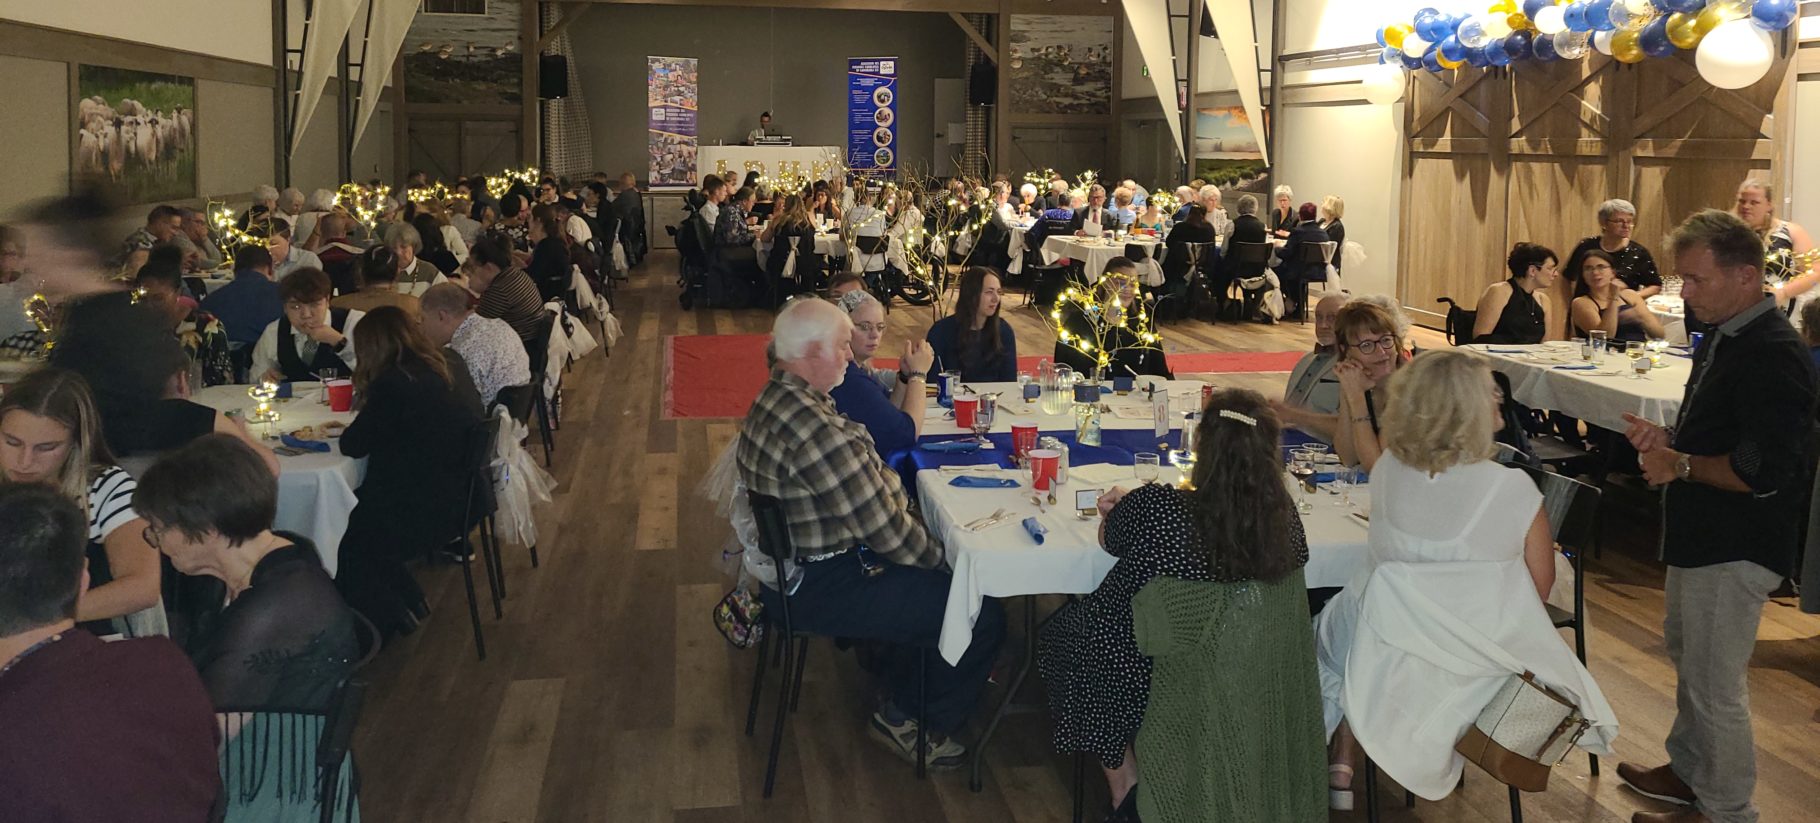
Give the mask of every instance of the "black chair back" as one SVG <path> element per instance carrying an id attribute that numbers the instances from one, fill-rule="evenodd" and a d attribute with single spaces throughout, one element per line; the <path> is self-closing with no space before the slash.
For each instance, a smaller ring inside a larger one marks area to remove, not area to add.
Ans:
<path id="1" fill-rule="evenodd" d="M 1051 217 L 1047 217 L 1043 219 L 1045 237 L 1056 236 L 1070 236 L 1073 232 L 1071 220 Z"/>
<path id="2" fill-rule="evenodd" d="M 1148 246 L 1142 244 L 1132 243 L 1126 243 L 1124 250 L 1124 256 L 1128 259 L 1134 262 L 1141 262 L 1149 257 Z"/>
<path id="3" fill-rule="evenodd" d="M 1571 477 L 1528 466 L 1518 466 L 1530 476 L 1544 496 L 1544 510 L 1556 542 L 1578 554 L 1581 549 L 1591 550 L 1597 539 L 1599 507 L 1602 493 L 1599 488 Z"/>
<path id="4" fill-rule="evenodd" d="M 195 276 L 184 276 L 182 280 L 186 287 L 194 298 L 199 301 L 207 297 L 208 293 L 205 280 L 203 278 Z"/>
<path id="5" fill-rule="evenodd" d="M 1259 243 L 1240 241 L 1235 241 L 1231 244 L 1232 252 L 1232 259 L 1235 264 L 1242 266 L 1262 268 L 1268 263 L 1273 245 L 1267 242 Z"/>
<path id="6" fill-rule="evenodd" d="M 1298 247 L 1290 262 L 1313 266 L 1325 265 L 1326 261 L 1324 248 L 1320 245 L 1315 243 L 1302 243 Z"/>
<path id="7" fill-rule="evenodd" d="M 882 235 L 857 235 L 854 239 L 854 245 L 859 252 L 869 255 L 884 254 L 888 249 L 888 238 Z"/>
<path id="8" fill-rule="evenodd" d="M 1436 301 L 1448 306 L 1444 324 L 1444 333 L 1449 344 L 1458 345 L 1471 342 L 1476 321 L 1477 311 L 1461 309 L 1453 299 L 1443 296 Z"/>
<path id="9" fill-rule="evenodd" d="M 789 591 L 786 578 L 786 560 L 793 558 L 794 550 L 782 501 L 777 497 L 749 491 L 748 498 L 757 530 L 760 549 L 773 563 L 777 579 L 773 581 L 780 593 Z M 778 598 L 781 605 L 780 624 L 784 632 L 780 639 L 787 644 L 793 632 L 787 596 Z"/>
<path id="10" fill-rule="evenodd" d="M 549 346 L 558 317 L 555 312 L 547 312 L 536 335 L 526 343 L 532 378 L 532 385 L 539 385 L 548 367 Z"/>
<path id="11" fill-rule="evenodd" d="M 341 765 L 351 754 L 351 743 L 364 702 L 367 683 L 349 678 L 342 683 L 331 702 L 325 717 L 323 731 L 318 743 L 315 761 L 321 787 L 318 799 L 320 810 L 319 823 L 329 823 L 336 818 L 335 799 L 338 793 L 338 781 Z M 342 818 L 350 820 L 357 801 L 357 772 L 355 786 L 349 786 L 349 807 Z"/>
<path id="12" fill-rule="evenodd" d="M 504 408 L 513 419 L 520 423 L 527 423 L 533 404 L 535 388 L 539 385 L 534 376 L 534 383 L 504 387 L 498 390 L 495 400 L 495 405 Z"/>

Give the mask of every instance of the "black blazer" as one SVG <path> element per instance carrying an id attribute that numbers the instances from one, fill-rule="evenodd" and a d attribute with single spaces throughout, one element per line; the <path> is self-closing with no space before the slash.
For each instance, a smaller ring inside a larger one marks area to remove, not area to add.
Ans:
<path id="1" fill-rule="evenodd" d="M 1094 210 L 1092 206 L 1086 206 L 1075 211 L 1069 227 L 1070 233 L 1082 231 L 1090 215 Z M 1104 231 L 1109 232 L 1118 225 L 1118 218 L 1115 212 L 1109 207 L 1101 207 L 1099 222 Z"/>
<path id="2" fill-rule="evenodd" d="M 1190 244 L 1214 242 L 1217 233 L 1210 223 L 1195 224 L 1187 222 L 1178 222 L 1171 229 L 1165 240 L 1166 251 L 1163 264 L 1165 276 L 1171 280 L 1185 279 L 1188 273 L 1189 255 L 1185 248 Z"/>
<path id="3" fill-rule="evenodd" d="M 1229 252 L 1233 242 L 1265 243 L 1269 241 L 1269 232 L 1262 221 L 1254 215 L 1240 215 L 1233 222 L 1227 237 L 1223 245 L 1223 252 Z"/>
<path id="4" fill-rule="evenodd" d="M 1300 222 L 1296 213 L 1293 209 L 1286 214 L 1273 209 L 1271 213 L 1271 231 L 1292 231 Z"/>
<path id="5" fill-rule="evenodd" d="M 1279 277 L 1286 283 L 1297 283 L 1307 279 L 1313 271 L 1322 267 L 1317 263 L 1297 263 L 1295 257 L 1301 247 L 1308 244 L 1329 242 L 1330 237 L 1316 222 L 1301 223 L 1293 228 L 1284 246 L 1277 254 L 1281 262 L 1278 268 Z"/>
<path id="6" fill-rule="evenodd" d="M 367 386 L 359 413 L 340 438 L 340 449 L 345 456 L 368 459 L 365 478 L 356 492 L 359 502 L 349 518 L 349 531 L 390 536 L 397 551 L 419 551 L 434 542 L 451 538 L 461 517 L 467 482 L 464 451 L 468 434 L 482 419 L 481 403 L 464 361 L 443 349 L 451 380 L 445 383 L 427 365 L 410 354 Z"/>

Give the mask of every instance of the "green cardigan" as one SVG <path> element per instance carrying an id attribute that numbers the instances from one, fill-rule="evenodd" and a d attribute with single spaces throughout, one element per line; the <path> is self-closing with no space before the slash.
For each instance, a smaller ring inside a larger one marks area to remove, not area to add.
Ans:
<path id="1" fill-rule="evenodd" d="M 1250 581 L 1235 583 L 1189 582 L 1167 577 L 1153 578 L 1133 600 L 1134 632 L 1139 649 L 1154 660 L 1149 702 L 1134 746 L 1140 772 L 1139 817 L 1147 823 L 1230 821 L 1327 821 L 1328 816 L 1325 738 L 1313 634 L 1301 568 L 1273 583 Z"/>

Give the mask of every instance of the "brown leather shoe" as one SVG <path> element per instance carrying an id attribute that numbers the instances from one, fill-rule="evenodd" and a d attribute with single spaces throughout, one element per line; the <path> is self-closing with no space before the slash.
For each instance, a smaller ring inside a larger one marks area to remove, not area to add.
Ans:
<path id="1" fill-rule="evenodd" d="M 1637 812 L 1633 814 L 1632 823 L 1710 823 L 1709 818 L 1695 808 L 1687 807 L 1665 812 Z"/>
<path id="2" fill-rule="evenodd" d="M 1682 805 L 1692 805 L 1696 799 L 1693 790 L 1665 764 L 1651 770 L 1629 762 L 1621 762 L 1617 769 L 1618 776 L 1632 790 L 1649 798 Z"/>

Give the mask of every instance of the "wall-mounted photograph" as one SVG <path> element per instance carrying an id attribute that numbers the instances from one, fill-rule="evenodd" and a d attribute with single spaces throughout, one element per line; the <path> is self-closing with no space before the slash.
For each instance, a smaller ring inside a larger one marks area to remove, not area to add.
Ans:
<path id="1" fill-rule="evenodd" d="M 195 78 L 81 64 L 78 73 L 73 171 L 79 177 L 105 180 L 120 188 L 128 202 L 138 204 L 187 199 L 197 197 L 195 149 Z"/>
<path id="2" fill-rule="evenodd" d="M 1220 187 L 1223 192 L 1262 192 L 1264 188 L 1265 166 L 1262 152 L 1245 110 L 1241 105 L 1215 108 L 1199 108 L 1196 114 L 1195 137 L 1196 151 L 1195 176 Z"/>
<path id="3" fill-rule="evenodd" d="M 1111 90 L 1113 47 L 1113 20 L 1110 16 L 1040 15 L 1012 15 L 1009 56 L 1011 111 L 1020 114 L 1109 114 L 1111 110 Z"/>
<path id="4" fill-rule="evenodd" d="M 522 99 L 523 57 L 519 50 L 521 13 L 519 2 L 484 2 L 480 0 L 431 0 L 414 19 L 403 47 L 406 99 L 412 103 L 475 105 L 517 105 Z"/>

